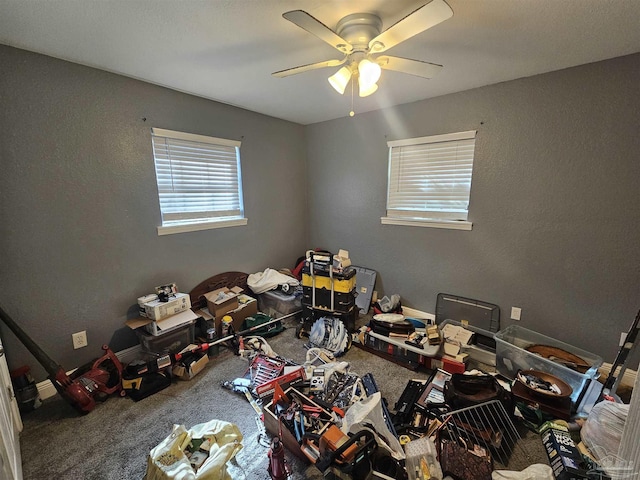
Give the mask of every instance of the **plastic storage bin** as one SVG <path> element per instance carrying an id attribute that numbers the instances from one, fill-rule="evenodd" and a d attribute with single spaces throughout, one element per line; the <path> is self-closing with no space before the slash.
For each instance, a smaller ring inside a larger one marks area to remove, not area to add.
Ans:
<path id="1" fill-rule="evenodd" d="M 363 267 L 355 266 L 351 266 L 356 272 L 356 290 L 357 294 L 355 302 L 360 311 L 361 314 L 368 314 L 372 301 L 373 294 L 375 287 L 377 272 L 374 270 Z"/>
<path id="2" fill-rule="evenodd" d="M 496 348 L 496 368 L 499 373 L 513 380 L 519 370 L 531 369 L 546 372 L 556 376 L 563 380 L 571 386 L 573 390 L 571 397 L 573 403 L 578 404 L 590 382 L 598 377 L 598 369 L 602 364 L 602 358 L 594 354 L 541 334 L 515 325 L 511 325 L 495 334 Z M 543 345 L 557 347 L 580 357 L 590 366 L 586 373 L 581 373 L 566 366 L 530 352 L 525 349 L 533 345 Z"/>
<path id="3" fill-rule="evenodd" d="M 275 318 L 290 314 L 300 310 L 302 305 L 301 300 L 303 295 L 286 293 L 276 290 L 271 290 L 258 295 L 257 294 L 258 307 L 259 311 Z"/>
<path id="4" fill-rule="evenodd" d="M 154 336 L 141 329 L 136 329 L 142 349 L 146 352 L 157 354 L 176 353 L 183 349 L 194 341 L 195 324 L 192 322 L 190 323 L 171 331 L 158 336 Z"/>

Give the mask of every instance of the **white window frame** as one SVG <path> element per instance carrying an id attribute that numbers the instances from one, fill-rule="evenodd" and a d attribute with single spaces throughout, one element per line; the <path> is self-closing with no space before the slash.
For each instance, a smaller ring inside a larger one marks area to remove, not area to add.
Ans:
<path id="1" fill-rule="evenodd" d="M 248 224 L 244 214 L 240 157 L 240 141 L 224 139 L 157 128 L 152 128 L 152 142 L 161 216 L 161 225 L 157 227 L 158 235 L 163 235 L 242 225 Z M 184 182 L 188 176 L 189 182 Z M 204 205 L 200 205 L 204 199 Z"/>
<path id="2" fill-rule="evenodd" d="M 468 221 L 468 213 L 474 156 L 476 130 L 392 141 L 387 142 L 389 149 L 387 197 L 387 215 L 381 218 L 381 224 L 468 230 L 472 230 L 472 222 Z M 438 194 L 446 197 L 447 203 L 435 205 L 432 193 L 433 189 L 426 188 L 430 183 L 428 178 L 441 178 L 445 172 L 444 186 L 440 185 Z M 419 169 L 418 174 L 411 177 L 407 168 Z M 456 176 L 462 181 L 451 184 L 450 180 Z M 422 181 L 419 185 L 414 184 L 416 179 Z"/>

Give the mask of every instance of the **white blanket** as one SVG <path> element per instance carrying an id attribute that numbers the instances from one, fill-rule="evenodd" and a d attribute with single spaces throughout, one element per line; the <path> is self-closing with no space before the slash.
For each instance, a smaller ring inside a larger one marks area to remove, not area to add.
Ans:
<path id="1" fill-rule="evenodd" d="M 250 274 L 247 279 L 247 286 L 256 294 L 260 294 L 277 288 L 281 285 L 286 284 L 295 287 L 299 285 L 299 281 L 295 278 L 281 273 L 276 270 L 268 268 L 261 272 Z"/>

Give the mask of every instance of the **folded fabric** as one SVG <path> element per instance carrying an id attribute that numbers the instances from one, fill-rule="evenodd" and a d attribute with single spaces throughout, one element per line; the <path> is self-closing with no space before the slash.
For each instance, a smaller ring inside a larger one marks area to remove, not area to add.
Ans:
<path id="1" fill-rule="evenodd" d="M 299 286 L 299 281 L 295 278 L 281 273 L 276 270 L 267 267 L 263 272 L 259 272 L 248 275 L 247 282 L 248 287 L 256 294 L 260 294 L 277 288 L 282 285 Z"/>

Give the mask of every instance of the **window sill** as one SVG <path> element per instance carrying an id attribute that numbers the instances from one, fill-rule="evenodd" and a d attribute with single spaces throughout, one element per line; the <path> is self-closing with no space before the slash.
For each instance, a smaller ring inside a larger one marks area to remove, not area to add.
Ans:
<path id="1" fill-rule="evenodd" d="M 159 236 L 180 233 L 182 233 L 220 228 L 247 225 L 247 218 L 241 218 L 239 219 L 227 220 L 211 222 L 178 225 L 166 226 L 158 226 L 157 231 Z"/>
<path id="2" fill-rule="evenodd" d="M 447 229 L 464 230 L 468 231 L 472 230 L 472 222 L 464 221 L 429 220 L 407 219 L 402 219 L 390 217 L 381 217 L 381 224 L 386 225 L 412 226 L 419 227 L 440 228 Z"/>

